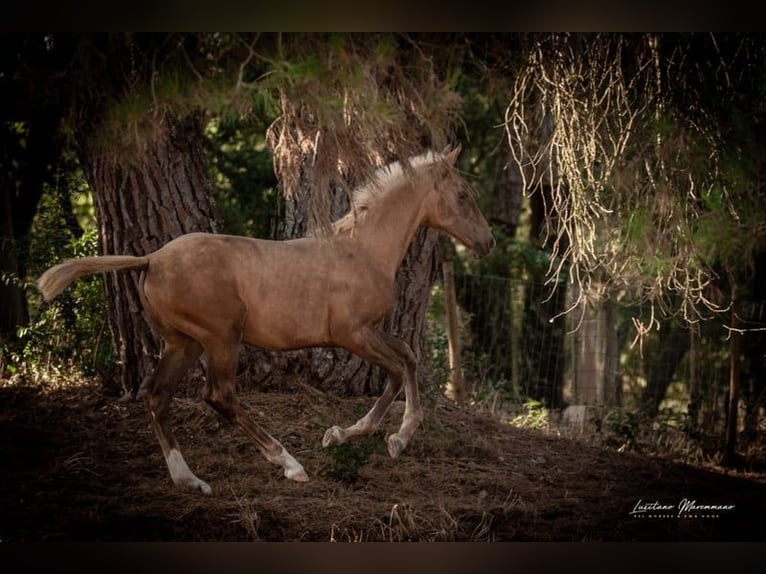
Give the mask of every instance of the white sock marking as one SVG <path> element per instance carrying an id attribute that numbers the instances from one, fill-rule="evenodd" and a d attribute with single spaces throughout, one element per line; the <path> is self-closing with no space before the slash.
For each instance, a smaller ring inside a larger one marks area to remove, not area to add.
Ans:
<path id="1" fill-rule="evenodd" d="M 284 476 L 289 479 L 301 482 L 308 480 L 308 476 L 303 467 L 283 446 L 281 453 L 272 462 L 281 465 L 284 469 Z"/>
<path id="2" fill-rule="evenodd" d="M 205 494 L 209 494 L 213 491 L 206 483 L 198 478 L 193 474 L 179 450 L 175 449 L 171 449 L 166 458 L 166 462 L 173 482 L 178 485 L 188 486 L 201 491 Z"/>

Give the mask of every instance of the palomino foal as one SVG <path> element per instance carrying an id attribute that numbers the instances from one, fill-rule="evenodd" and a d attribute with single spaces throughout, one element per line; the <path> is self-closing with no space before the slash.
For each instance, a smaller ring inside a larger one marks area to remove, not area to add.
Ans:
<path id="1" fill-rule="evenodd" d="M 407 169 L 397 161 L 377 170 L 369 182 L 353 192 L 351 213 L 335 223 L 332 235 L 283 241 L 268 241 L 235 236 L 195 233 L 181 236 L 149 255 L 88 257 L 66 261 L 46 271 L 37 283 L 46 300 L 52 299 L 76 279 L 85 274 L 134 269 L 141 271 L 140 295 L 147 317 L 164 339 L 164 349 L 154 374 L 142 382 L 139 393 L 148 406 L 152 425 L 161 446 L 173 482 L 210 494 L 211 488 L 188 468 L 170 425 L 169 406 L 178 382 L 204 352 L 207 374 L 201 397 L 213 408 L 237 424 L 251 437 L 267 460 L 282 467 L 287 478 L 301 482 L 309 479 L 303 467 L 283 446 L 250 418 L 235 396 L 235 374 L 240 343 L 276 350 L 334 346 L 343 348 L 386 369 L 390 376 L 384 391 L 367 414 L 348 428 L 333 426 L 323 436 L 324 447 L 374 432 L 402 387 L 405 393 L 405 411 L 399 431 L 386 438 L 390 457 L 397 457 L 406 447 L 423 417 L 416 382 L 416 359 L 409 345 L 376 327 L 392 306 L 395 274 L 419 225 L 444 230 L 482 258 L 496 243 L 489 227 L 477 206 L 470 189 L 453 167 L 459 149 L 443 153 L 430 152 L 409 159 Z"/>

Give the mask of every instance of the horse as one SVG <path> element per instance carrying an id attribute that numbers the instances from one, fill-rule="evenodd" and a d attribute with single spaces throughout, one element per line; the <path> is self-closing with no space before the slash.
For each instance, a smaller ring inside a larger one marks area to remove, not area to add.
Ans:
<path id="1" fill-rule="evenodd" d="M 419 226 L 426 226 L 445 231 L 481 259 L 496 245 L 490 227 L 478 208 L 472 189 L 454 166 L 460 147 L 439 152 L 431 151 L 378 168 L 368 180 L 350 193 L 351 210 L 327 231 L 296 239 L 277 241 L 222 234 L 190 233 L 174 239 L 155 251 L 143 256 L 107 255 L 70 259 L 47 270 L 39 278 L 38 287 L 47 302 L 54 298 L 71 283 L 85 274 L 130 270 L 140 271 L 139 292 L 145 315 L 164 341 L 156 370 L 142 381 L 136 397 L 144 399 L 173 483 L 211 494 L 211 487 L 191 471 L 182 454 L 170 424 L 170 402 L 181 378 L 202 357 L 207 372 L 200 396 L 208 405 L 241 427 L 269 462 L 282 466 L 285 478 L 301 482 L 309 479 L 304 468 L 282 444 L 252 420 L 235 396 L 235 375 L 241 343 L 271 350 L 291 350 L 313 347 L 340 347 L 388 371 L 386 387 L 367 414 L 349 427 L 331 426 L 321 439 L 324 448 L 376 431 L 389 407 L 404 387 L 405 407 L 400 429 L 386 438 L 388 454 L 396 459 L 406 447 L 423 418 L 416 380 L 416 358 L 409 344 L 379 329 L 382 318 L 394 307 L 394 277 Z"/>

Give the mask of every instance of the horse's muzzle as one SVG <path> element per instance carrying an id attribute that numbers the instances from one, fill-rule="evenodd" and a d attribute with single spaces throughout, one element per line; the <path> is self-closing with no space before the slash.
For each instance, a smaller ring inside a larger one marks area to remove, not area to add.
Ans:
<path id="1" fill-rule="evenodd" d="M 473 249 L 475 256 L 479 259 L 481 259 L 488 255 L 494 248 L 496 244 L 496 239 L 491 235 L 487 240 L 480 242 L 476 242 Z"/>

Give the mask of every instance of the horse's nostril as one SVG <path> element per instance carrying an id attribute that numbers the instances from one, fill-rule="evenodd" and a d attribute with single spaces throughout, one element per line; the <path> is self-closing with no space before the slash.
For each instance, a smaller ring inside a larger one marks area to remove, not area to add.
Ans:
<path id="1" fill-rule="evenodd" d="M 490 253 L 495 246 L 496 242 L 494 237 L 490 237 L 490 238 L 484 241 L 478 242 L 475 244 L 473 250 L 476 257 L 480 259 L 484 257 Z"/>
<path id="2" fill-rule="evenodd" d="M 483 243 L 482 248 L 482 256 L 486 256 L 493 250 L 496 245 L 496 241 L 494 237 L 490 237 L 487 241 Z"/>

